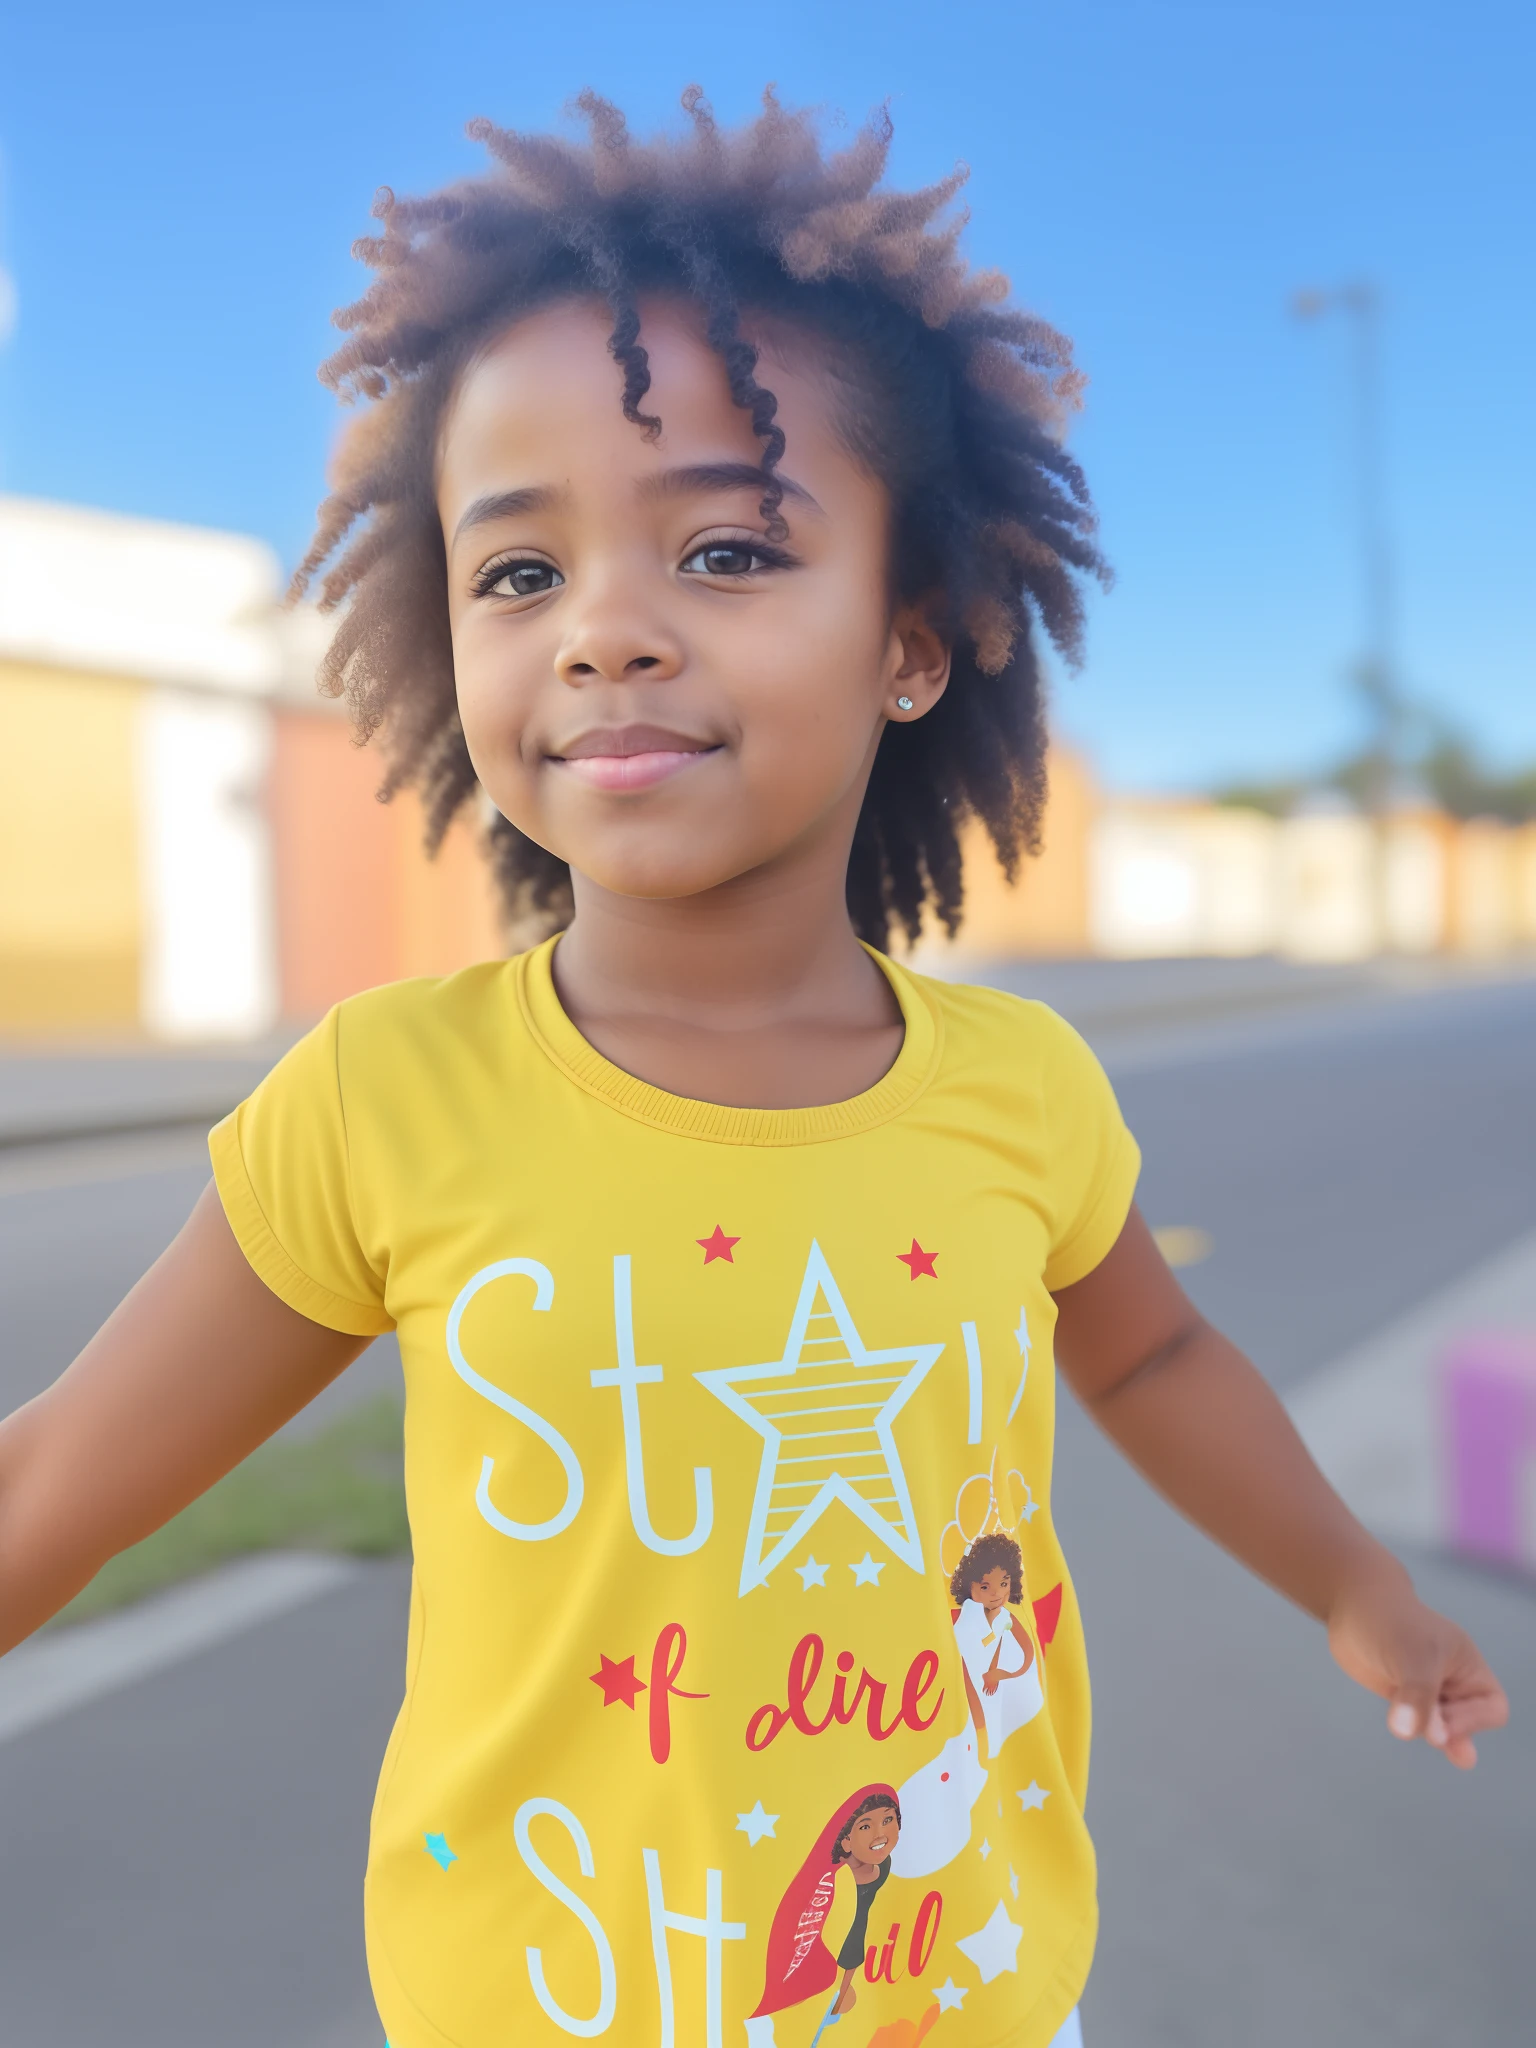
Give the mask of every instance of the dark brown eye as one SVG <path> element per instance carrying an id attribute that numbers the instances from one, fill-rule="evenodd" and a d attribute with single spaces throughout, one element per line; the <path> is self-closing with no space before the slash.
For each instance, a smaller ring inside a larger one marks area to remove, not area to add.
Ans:
<path id="1" fill-rule="evenodd" d="M 515 598 L 544 593 L 560 585 L 564 579 L 550 563 L 532 559 L 497 565 L 488 573 L 484 586 L 485 594 Z"/>
<path id="2" fill-rule="evenodd" d="M 710 575 L 735 577 L 750 574 L 755 564 L 762 559 L 756 550 L 740 543 L 716 543 L 701 548 L 684 563 L 683 567 Z"/>

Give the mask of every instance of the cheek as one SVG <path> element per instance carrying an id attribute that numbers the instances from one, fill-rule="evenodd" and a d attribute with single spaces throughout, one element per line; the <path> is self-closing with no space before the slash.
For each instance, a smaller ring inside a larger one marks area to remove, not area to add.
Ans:
<path id="1" fill-rule="evenodd" d="M 765 611 L 717 672 L 734 675 L 730 693 L 737 699 L 747 737 L 795 748 L 802 773 L 815 756 L 861 761 L 883 707 L 888 623 L 874 605 L 862 603 L 844 585 L 835 592 L 813 592 L 808 602 Z"/>
<path id="2" fill-rule="evenodd" d="M 496 634 L 472 618 L 454 627 L 453 648 L 455 695 L 466 742 L 477 769 L 493 765 L 504 770 L 518 767 L 520 737 L 537 694 L 537 662 L 544 652 L 533 647 L 533 637 Z"/>

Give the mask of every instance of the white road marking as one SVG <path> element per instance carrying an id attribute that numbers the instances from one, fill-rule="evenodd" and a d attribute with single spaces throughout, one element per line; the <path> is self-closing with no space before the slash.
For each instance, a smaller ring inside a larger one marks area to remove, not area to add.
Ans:
<path id="1" fill-rule="evenodd" d="M 156 1595 L 132 1607 L 26 1641 L 0 1660 L 0 1742 L 19 1736 L 89 1702 L 183 1660 L 326 1593 L 356 1577 L 363 1567 L 350 1558 L 297 1552 L 271 1552 L 241 1560 Z"/>

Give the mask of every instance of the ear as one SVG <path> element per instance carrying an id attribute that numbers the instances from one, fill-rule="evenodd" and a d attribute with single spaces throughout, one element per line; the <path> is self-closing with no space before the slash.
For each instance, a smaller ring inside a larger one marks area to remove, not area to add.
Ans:
<path id="1" fill-rule="evenodd" d="M 952 656 L 950 644 L 933 620 L 931 609 L 927 604 L 913 603 L 899 607 L 892 622 L 889 672 L 883 711 L 891 722 L 910 723 L 929 712 L 943 694 L 949 680 Z"/>

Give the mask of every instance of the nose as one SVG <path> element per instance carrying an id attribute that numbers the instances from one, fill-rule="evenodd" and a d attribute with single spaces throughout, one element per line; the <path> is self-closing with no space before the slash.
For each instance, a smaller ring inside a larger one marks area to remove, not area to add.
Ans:
<path id="1" fill-rule="evenodd" d="M 680 672 L 684 658 L 681 640 L 652 593 L 642 588 L 639 577 L 613 574 L 591 584 L 584 592 L 573 591 L 565 609 L 565 631 L 555 658 L 555 672 L 561 681 L 573 687 L 596 681 L 666 680 Z"/>

